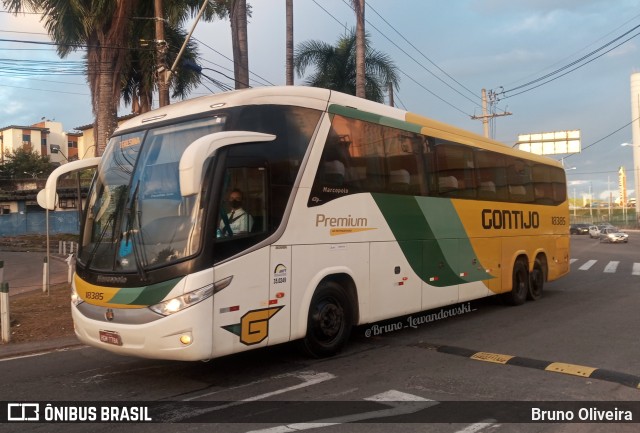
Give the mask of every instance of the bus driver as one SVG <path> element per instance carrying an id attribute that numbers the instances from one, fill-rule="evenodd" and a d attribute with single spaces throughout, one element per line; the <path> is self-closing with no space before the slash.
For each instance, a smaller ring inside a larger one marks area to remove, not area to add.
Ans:
<path id="1" fill-rule="evenodd" d="M 228 202 L 231 210 L 226 216 L 227 221 L 223 218 L 220 223 L 219 228 L 221 232 L 221 236 L 226 236 L 249 233 L 251 231 L 253 224 L 253 217 L 242 208 L 243 193 L 237 188 L 231 191 Z"/>

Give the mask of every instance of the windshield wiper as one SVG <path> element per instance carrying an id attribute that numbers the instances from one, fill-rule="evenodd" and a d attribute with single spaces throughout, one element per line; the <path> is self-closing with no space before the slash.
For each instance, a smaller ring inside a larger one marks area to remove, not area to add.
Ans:
<path id="1" fill-rule="evenodd" d="M 125 239 L 121 240 L 128 243 L 131 239 L 134 260 L 139 277 L 142 281 L 146 281 L 147 279 L 145 268 L 147 262 L 143 239 L 142 230 L 140 223 L 140 217 L 141 211 L 138 210 L 137 198 L 139 193 L 140 181 L 138 180 L 133 194 L 127 205 L 127 226 Z M 137 221 L 134 228 L 134 220 L 138 220 Z"/>

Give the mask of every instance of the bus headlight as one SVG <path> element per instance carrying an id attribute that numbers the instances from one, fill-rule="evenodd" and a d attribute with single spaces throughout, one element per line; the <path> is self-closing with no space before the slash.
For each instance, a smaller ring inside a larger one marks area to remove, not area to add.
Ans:
<path id="1" fill-rule="evenodd" d="M 80 296 L 78 294 L 75 288 L 75 284 L 72 284 L 71 289 L 71 300 L 73 305 L 76 306 L 84 302 Z"/>
<path id="2" fill-rule="evenodd" d="M 193 291 L 178 297 L 167 300 L 149 307 L 153 311 L 159 314 L 166 316 L 170 315 L 196 304 L 212 296 L 213 292 L 213 285 L 209 285 Z"/>

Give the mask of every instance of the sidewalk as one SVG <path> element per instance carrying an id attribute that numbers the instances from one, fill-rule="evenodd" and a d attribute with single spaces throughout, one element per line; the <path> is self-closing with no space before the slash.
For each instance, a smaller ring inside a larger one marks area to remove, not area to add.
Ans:
<path id="1" fill-rule="evenodd" d="M 45 252 L 26 252 L 0 251 L 0 261 L 3 261 L 3 281 L 8 282 L 10 299 L 18 299 L 24 294 L 36 292 L 42 293 L 43 267 Z M 15 357 L 67 348 L 81 345 L 80 341 L 74 336 L 66 336 L 18 343 L 0 344 L 0 359 Z M 50 285 L 67 284 L 68 272 L 68 265 L 63 257 L 50 254 Z M 56 314 L 53 310 L 50 314 Z"/>
<path id="2" fill-rule="evenodd" d="M 5 344 L 0 343 L 0 360 L 8 358 L 27 356 L 45 352 L 68 349 L 69 348 L 82 346 L 82 343 L 74 336 L 34 342 L 15 343 Z"/>
<path id="3" fill-rule="evenodd" d="M 9 292 L 11 296 L 31 291 L 42 290 L 43 284 L 43 265 L 46 252 L 14 252 L 0 251 L 0 261 L 4 261 L 4 282 L 9 282 Z M 50 285 L 63 283 L 67 283 L 68 273 L 68 266 L 64 258 L 51 254 L 50 256 L 51 260 L 49 268 L 50 278 Z"/>

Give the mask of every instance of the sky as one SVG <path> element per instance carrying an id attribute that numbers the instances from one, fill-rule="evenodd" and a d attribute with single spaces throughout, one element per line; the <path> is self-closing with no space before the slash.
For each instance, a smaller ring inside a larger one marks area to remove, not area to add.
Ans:
<path id="1" fill-rule="evenodd" d="M 480 96 L 482 88 L 498 93 L 497 110 L 513 114 L 494 118 L 494 138 L 513 147 L 519 134 L 568 130 L 581 130 L 583 152 L 579 154 L 553 156 L 556 160 L 564 157 L 570 197 L 582 197 L 591 191 L 596 199 L 608 199 L 609 191 L 618 196 L 618 169 L 626 166 L 629 188 L 633 197 L 632 146 L 621 146 L 632 141 L 631 126 L 630 75 L 640 71 L 640 37 L 638 28 L 597 53 L 600 57 L 586 64 L 592 57 L 564 70 L 565 75 L 548 82 L 537 80 L 538 88 L 518 87 L 568 65 L 640 25 L 640 0 L 459 0 L 447 2 L 432 0 L 366 0 L 366 26 L 373 48 L 389 55 L 400 70 L 400 86 L 395 96 L 398 107 L 481 134 L 483 123 L 470 117 L 482 114 Z M 35 124 L 43 118 L 61 122 L 66 131 L 92 123 L 90 95 L 82 69 L 82 50 L 60 61 L 53 47 L 24 41 L 50 42 L 38 15 L 26 14 L 15 17 L 5 12 L 0 13 L 0 126 Z M 285 83 L 285 0 L 247 0 L 253 10 L 248 27 L 249 65 L 253 86 L 280 85 Z M 294 0 L 294 45 L 310 39 L 333 43 L 356 23 L 348 0 Z M 231 85 L 232 72 L 230 28 L 228 20 L 197 24 L 194 35 L 199 42 L 200 63 L 208 75 Z M 191 98 L 220 91 L 207 82 L 192 92 Z M 130 114 L 130 107 L 121 106 L 119 115 Z M 304 85 L 304 77 L 296 77 L 296 84 Z M 608 52 L 603 53 L 628 38 L 627 42 Z"/>

